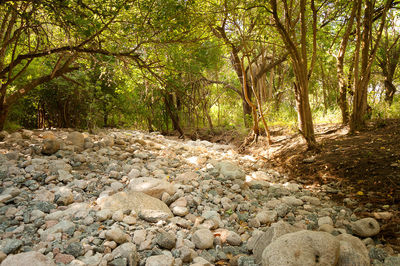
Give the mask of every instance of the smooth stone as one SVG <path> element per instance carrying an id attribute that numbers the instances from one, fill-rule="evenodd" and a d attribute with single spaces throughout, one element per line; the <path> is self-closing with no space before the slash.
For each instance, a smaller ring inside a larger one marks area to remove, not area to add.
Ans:
<path id="1" fill-rule="evenodd" d="M 74 202 L 74 197 L 71 189 L 66 187 L 61 187 L 56 191 L 55 196 L 55 200 L 58 205 L 62 205 L 66 206 Z"/>
<path id="2" fill-rule="evenodd" d="M 173 249 L 176 245 L 176 236 L 163 230 L 159 232 L 158 232 L 156 236 L 156 243 L 161 247 L 169 250 Z"/>
<path id="3" fill-rule="evenodd" d="M 227 243 L 233 246 L 239 246 L 242 242 L 240 235 L 239 236 L 236 232 L 230 231 L 229 231 L 226 239 Z"/>
<path id="4" fill-rule="evenodd" d="M 336 237 L 340 242 L 340 254 L 338 264 L 341 266 L 366 265 L 366 266 L 370 265 L 370 260 L 369 256 L 368 251 L 365 245 L 360 239 L 349 234 L 341 234 Z"/>
<path id="5" fill-rule="evenodd" d="M 82 148 L 84 147 L 84 135 L 82 133 L 78 132 L 70 132 L 67 137 L 67 141 L 69 141 L 73 144 L 72 145 Z"/>
<path id="6" fill-rule="evenodd" d="M 303 230 L 302 231 L 286 234 L 278 238 L 265 248 L 262 255 L 262 265 L 266 266 L 297 265 L 336 265 L 339 259 L 340 243 L 335 237 L 328 233 Z"/>
<path id="7" fill-rule="evenodd" d="M 173 266 L 174 264 L 174 258 L 166 255 L 156 255 L 147 258 L 145 266 Z"/>
<path id="8" fill-rule="evenodd" d="M 191 240 L 195 245 L 197 249 L 205 249 L 212 248 L 213 246 L 214 236 L 212 232 L 210 230 L 206 229 L 200 229 L 193 233 Z"/>
<path id="9" fill-rule="evenodd" d="M 51 155 L 55 153 L 59 150 L 61 145 L 60 146 L 60 141 L 56 139 L 45 139 L 43 142 L 41 153 L 45 154 L 46 155 Z"/>
<path id="10" fill-rule="evenodd" d="M 274 222 L 277 220 L 278 214 L 275 210 L 271 210 L 273 211 L 262 211 L 257 214 L 256 217 L 260 222 L 261 224 L 265 224 L 269 223 Z"/>
<path id="11" fill-rule="evenodd" d="M 23 245 L 23 241 L 19 239 L 6 239 L 2 246 L 1 251 L 5 253 L 5 254 L 9 254 L 14 252 L 17 250 Z"/>
<path id="12" fill-rule="evenodd" d="M 327 216 L 323 217 L 322 217 L 318 219 L 318 226 L 321 226 L 326 224 L 331 225 L 333 225 L 333 221 L 331 217 Z"/>
<path id="13" fill-rule="evenodd" d="M 142 217 L 157 221 L 160 219 L 164 220 L 174 216 L 166 204 L 160 200 L 143 193 L 134 191 L 122 191 L 110 196 L 101 197 L 97 200 L 97 204 L 103 209 L 108 209 L 114 212 L 120 210 L 124 212 L 133 210 L 137 213 Z"/>
<path id="14" fill-rule="evenodd" d="M 128 265 L 130 265 L 134 266 L 138 264 L 138 260 L 139 256 L 136 250 L 136 245 L 130 242 L 128 242 L 119 246 L 112 251 L 113 260 L 114 259 L 121 258 L 125 258 L 127 261 Z"/>
<path id="15" fill-rule="evenodd" d="M 117 228 L 113 228 L 110 230 L 106 231 L 105 235 L 108 241 L 109 240 L 114 241 L 119 244 L 121 244 L 129 241 L 130 239 L 129 235 L 123 232 L 121 229 Z"/>
<path id="16" fill-rule="evenodd" d="M 51 259 L 36 251 L 31 251 L 29 252 L 21 253 L 14 255 L 9 255 L 1 264 L 1 266 L 50 266 L 54 266 L 56 265 Z"/>
<path id="17" fill-rule="evenodd" d="M 378 222 L 373 218 L 365 218 L 351 223 L 351 227 L 353 231 L 353 233 L 359 236 L 364 237 L 368 237 L 377 235 L 380 231 L 380 227 Z"/>
<path id="18" fill-rule="evenodd" d="M 161 198 L 161 195 L 165 192 L 169 194 L 170 195 L 174 195 L 176 191 L 176 189 L 174 185 L 163 179 L 160 179 L 148 177 L 138 177 L 140 178 L 131 179 L 131 180 L 128 187 L 133 191 L 141 192 L 156 198 Z"/>
<path id="19" fill-rule="evenodd" d="M 261 263 L 263 251 L 272 242 L 278 238 L 286 234 L 296 232 L 294 231 L 298 230 L 288 223 L 281 220 L 276 223 L 273 223 L 267 230 L 267 231 L 259 235 L 255 241 L 254 246 L 252 250 L 255 257 L 257 263 Z"/>
<path id="20" fill-rule="evenodd" d="M 233 163 L 228 161 L 220 161 L 222 162 L 218 162 L 215 164 L 215 168 L 227 179 L 233 180 L 238 179 L 240 179 L 244 180 L 245 177 L 245 173 L 242 171 L 240 167 Z"/>

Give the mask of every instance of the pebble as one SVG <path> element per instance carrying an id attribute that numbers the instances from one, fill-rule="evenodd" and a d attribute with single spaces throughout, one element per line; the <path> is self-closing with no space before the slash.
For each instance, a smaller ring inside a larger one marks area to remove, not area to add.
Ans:
<path id="1" fill-rule="evenodd" d="M 148 265 L 198 265 L 229 264 L 243 266 L 261 265 L 266 247 L 265 263 L 280 265 L 288 264 L 292 255 L 298 257 L 297 262 L 311 263 L 315 260 L 329 264 L 331 258 L 336 258 L 342 265 L 367 265 L 370 260 L 376 264 L 399 265 L 398 252 L 380 244 L 380 223 L 392 219 L 396 210 L 391 206 L 385 206 L 382 211 L 372 212 L 373 218 L 358 219 L 354 211 L 369 211 L 369 207 L 359 207 L 354 199 L 345 199 L 345 206 L 331 202 L 326 192 L 333 190 L 327 186 L 322 186 L 322 191 L 307 188 L 294 182 L 288 183 L 286 176 L 235 152 L 229 145 L 214 144 L 206 141 L 183 141 L 166 138 L 156 133 L 149 134 L 126 130 L 106 130 L 94 134 L 66 131 L 53 130 L 44 132 L 30 131 L 11 135 L 5 134 L 0 147 L 0 260 L 7 265 L 15 265 L 15 259 L 29 261 L 29 265 Z M 20 134 L 27 146 L 14 145 Z M 326 241 L 340 244 L 340 248 L 335 244 L 326 249 Z M 281 238 L 290 240 L 287 244 L 278 245 Z M 281 254 L 290 245 L 290 253 Z M 294 239 L 291 234 L 299 234 L 303 235 Z M 320 253 L 319 258 L 314 256 L 315 251 Z"/>

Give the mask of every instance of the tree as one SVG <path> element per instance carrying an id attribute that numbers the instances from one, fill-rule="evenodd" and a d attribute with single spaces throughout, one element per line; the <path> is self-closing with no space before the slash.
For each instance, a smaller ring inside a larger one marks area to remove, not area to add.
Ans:
<path id="1" fill-rule="evenodd" d="M 283 9 L 283 15 L 278 10 L 278 5 L 276 0 L 270 1 L 272 15 L 277 29 L 289 53 L 291 60 L 296 80 L 293 85 L 296 99 L 296 103 L 299 120 L 299 130 L 306 141 L 309 149 L 313 149 L 317 148 L 309 99 L 309 81 L 315 64 L 316 56 L 317 15 L 317 10 L 313 0 L 311 0 L 310 9 L 312 12 L 312 42 L 311 61 L 309 65 L 308 41 L 307 38 L 308 34 L 307 5 L 307 0 L 300 0 L 299 6 L 299 10 L 294 10 L 293 5 L 289 5 L 287 1 L 282 1 L 282 5 L 279 10 Z M 281 20 L 282 15 L 285 18 Z M 301 20 L 298 26 L 298 20 Z M 299 29 L 300 33 L 297 32 Z"/>
<path id="2" fill-rule="evenodd" d="M 363 128 L 368 117 L 367 114 L 367 98 L 369 81 L 371 76 L 371 70 L 382 34 L 386 19 L 386 14 L 393 2 L 394 1 L 389 0 L 385 2 L 384 6 L 379 8 L 380 25 L 374 33 L 373 29 L 374 15 L 374 3 L 369 0 L 357 0 L 356 29 L 356 45 L 354 55 L 354 87 L 353 110 L 350 122 L 350 132 L 354 132 Z M 361 19 L 363 9 L 364 11 L 363 18 Z M 362 4 L 364 4 L 364 8 L 362 8 Z"/>

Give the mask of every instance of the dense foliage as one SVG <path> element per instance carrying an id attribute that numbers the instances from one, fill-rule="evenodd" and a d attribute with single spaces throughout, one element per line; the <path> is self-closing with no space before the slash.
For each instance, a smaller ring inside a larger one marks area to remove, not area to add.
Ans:
<path id="1" fill-rule="evenodd" d="M 297 126 L 311 148 L 315 145 L 313 123 L 336 122 L 350 123 L 352 130 L 360 130 L 367 119 L 400 116 L 400 100 L 396 90 L 399 82 L 400 28 L 396 1 L 373 1 L 367 0 L 345 1 L 293 0 L 278 1 L 238 0 L 228 1 L 128 0 L 4 1 L 0 2 L 0 128 L 73 127 L 87 129 L 98 127 L 128 127 L 167 132 L 175 129 L 182 135 L 189 130 L 204 128 L 212 130 L 219 127 L 249 127 L 257 137 L 270 124 L 282 123 Z"/>

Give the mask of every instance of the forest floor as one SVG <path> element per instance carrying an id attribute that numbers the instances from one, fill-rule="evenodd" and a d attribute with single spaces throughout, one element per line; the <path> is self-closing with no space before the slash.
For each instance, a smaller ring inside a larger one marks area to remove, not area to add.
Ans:
<path id="1" fill-rule="evenodd" d="M 366 130 L 352 135 L 348 134 L 348 128 L 338 124 L 322 124 L 315 127 L 317 140 L 320 146 L 320 151 L 307 151 L 307 147 L 300 134 L 294 134 L 281 127 L 274 127 L 270 128 L 273 144 L 268 147 L 266 137 L 260 137 L 258 142 L 248 146 L 244 152 L 263 161 L 280 172 L 288 175 L 289 179 L 310 187 L 326 185 L 331 188 L 331 199 L 341 204 L 345 204 L 346 199 L 356 200 L 357 205 L 352 207 L 360 210 L 359 217 L 372 217 L 373 211 L 381 210 L 389 210 L 395 214 L 392 219 L 386 221 L 383 227 L 383 237 L 390 238 L 399 246 L 400 242 L 400 120 L 396 119 L 372 121 L 368 124 Z M 222 143 L 234 143 L 239 149 L 244 137 L 233 131 L 223 133 L 223 135 L 210 136 L 207 140 Z M 366 212 L 365 208 L 371 211 Z"/>

